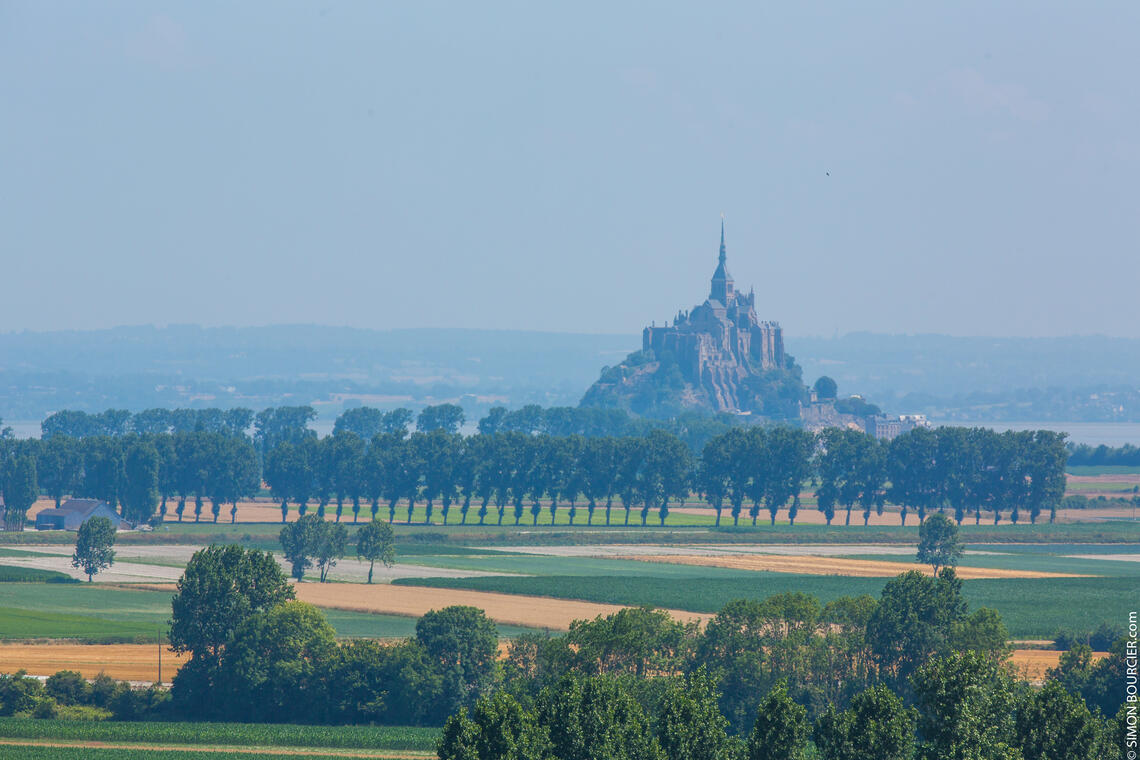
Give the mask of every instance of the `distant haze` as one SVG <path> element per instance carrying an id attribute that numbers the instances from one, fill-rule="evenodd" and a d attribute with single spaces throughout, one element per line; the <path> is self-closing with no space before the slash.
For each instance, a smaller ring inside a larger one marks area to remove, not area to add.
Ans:
<path id="1" fill-rule="evenodd" d="M 0 417 L 8 421 L 37 420 L 63 407 L 93 412 L 114 408 L 245 406 L 257 409 L 282 404 L 313 404 L 323 420 L 330 420 L 348 406 L 361 404 L 387 408 L 457 401 L 474 420 L 496 405 L 576 405 L 604 366 L 616 364 L 629 352 L 640 347 L 640 336 L 449 329 L 375 330 L 300 325 L 257 328 L 143 327 L 37 333 L 0 333 Z M 894 336 L 861 333 L 834 339 L 788 336 L 787 347 L 801 365 L 808 383 L 825 373 L 838 381 L 841 394 L 863 394 L 893 413 L 928 413 L 940 419 L 1118 422 L 1140 423 L 1140 338 L 955 338 L 943 336 Z"/>
<path id="2" fill-rule="evenodd" d="M 48 3 L 29 0 L 0 7 L 0 330 L 95 328 L 126 324 L 259 325 L 302 322 L 372 328 L 455 327 L 630 335 L 704 299 L 715 262 L 720 213 L 728 218 L 728 264 L 740 288 L 756 287 L 759 317 L 780 320 L 792 336 L 858 332 L 1037 336 L 1098 333 L 1137 338 L 1140 80 L 1135 76 L 1138 4 L 1006 3 L 506 3 L 166 2 Z"/>

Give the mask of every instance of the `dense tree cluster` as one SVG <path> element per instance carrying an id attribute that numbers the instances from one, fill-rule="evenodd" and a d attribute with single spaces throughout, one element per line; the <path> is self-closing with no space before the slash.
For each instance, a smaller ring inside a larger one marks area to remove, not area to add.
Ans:
<path id="1" fill-rule="evenodd" d="M 1135 467 L 1140 466 L 1140 447 L 1130 444 L 1125 444 L 1119 447 L 1110 447 L 1105 445 L 1091 446 L 1087 444 L 1070 445 L 1069 458 L 1069 464 L 1076 466 L 1120 466 Z"/>
<path id="2" fill-rule="evenodd" d="M 175 678 L 172 703 L 156 706 L 154 713 L 218 720 L 445 725 L 440 758 L 772 758 L 1006 758 L 1112 758 L 1119 724 L 1109 719 L 1124 705 L 1124 646 L 1096 666 L 1082 649 L 1065 659 L 1041 691 L 1015 680 L 1005 664 L 1007 633 L 994 611 L 969 611 L 953 569 L 932 578 L 913 571 L 889 581 L 879 597 L 838 598 L 826 604 L 800 592 L 731 602 L 703 627 L 679 622 L 663 611 L 637 607 L 574 623 L 566 635 L 526 634 L 513 639 L 499 661 L 497 630 L 480 610 L 451 606 L 420 619 L 415 636 L 393 645 L 359 640 L 339 643 L 319 610 L 292 600 L 292 592 L 280 568 L 263 552 L 232 546 L 202 549 L 190 562 L 174 597 L 171 643 L 191 656 Z"/>
<path id="3" fill-rule="evenodd" d="M 497 669 L 498 636 L 494 626 L 481 611 L 470 607 L 451 607 L 429 613 L 418 621 L 415 637 L 394 645 L 364 640 L 338 642 L 320 610 L 294 600 L 291 586 L 270 554 L 233 545 L 199 550 L 188 564 L 172 602 L 171 645 L 191 658 L 178 672 L 172 685 L 173 711 L 190 717 L 257 722 L 439 724 L 450 714 L 488 692 Z"/>
<path id="4" fill-rule="evenodd" d="M 134 688 L 128 683 L 117 681 L 103 673 L 89 680 L 78 672 L 62 670 L 44 680 L 26 675 L 25 670 L 11 674 L 0 674 L 0 716 L 16 715 L 49 719 L 55 718 L 89 720 L 112 718 L 116 720 L 135 720 L 156 715 L 162 711 L 169 700 L 169 692 L 157 686 Z"/>
<path id="5" fill-rule="evenodd" d="M 643 757 L 668 759 L 893 760 L 967 758 L 982 760 L 1088 760 L 1124 758 L 1124 684 L 1119 678 L 1104 704 L 1093 704 L 1053 674 L 1041 690 L 1015 679 L 1003 661 L 1005 643 L 967 621 L 992 616 L 986 609 L 967 616 L 950 572 L 935 580 L 914 573 L 883 590 L 882 600 L 838 600 L 822 608 L 813 598 L 795 595 L 732 603 L 712 621 L 704 635 L 669 621 L 663 613 L 644 610 L 619 613 L 642 618 L 617 624 L 606 619 L 580 624 L 563 640 L 525 641 L 512 647 L 503 687 L 449 719 L 437 755 L 442 760 L 489 760 L 501 757 L 566 759 Z M 593 626 L 607 643 L 603 665 L 598 648 L 580 656 L 582 629 Z M 909 629 L 899 629 L 878 613 L 884 605 L 906 613 Z M 1122 649 L 1104 669 L 1124 667 Z M 673 647 L 679 635 L 691 643 L 679 653 Z M 897 635 L 889 651 L 873 643 Z M 757 611 L 751 619 L 739 615 L 749 605 Z M 861 620 L 848 614 L 861 606 Z"/>
<path id="6" fill-rule="evenodd" d="M 43 685 L 20 674 L 0 677 L 0 713 L 54 717 L 63 706 L 88 706 L 123 719 L 176 717 L 226 721 L 352 724 L 444 725 L 437 755 L 443 760 L 639 758 L 662 760 L 758 760 L 762 759 L 889 760 L 964 758 L 1003 760 L 1115 760 L 1124 756 L 1126 661 L 1123 639 L 1108 658 L 1093 665 L 1088 648 L 1075 648 L 1039 689 L 1015 679 L 1006 663 L 1007 633 L 994 611 L 969 611 L 953 569 L 932 577 L 911 571 L 887 582 L 879 599 L 842 597 L 825 604 L 802 592 L 731 602 L 705 625 L 680 623 L 664 611 L 638 607 L 573 623 L 566 635 L 524 634 L 511 641 L 502 660 L 495 627 L 478 608 L 455 606 L 428 613 L 417 623 L 415 636 L 396 643 L 337 639 L 320 610 L 294 600 L 291 586 L 270 554 L 233 545 L 200 550 L 189 562 L 172 602 L 171 645 L 190 657 L 176 675 L 169 697 L 154 689 L 132 689 L 101 678 L 90 684 L 76 674 L 58 673 Z"/>

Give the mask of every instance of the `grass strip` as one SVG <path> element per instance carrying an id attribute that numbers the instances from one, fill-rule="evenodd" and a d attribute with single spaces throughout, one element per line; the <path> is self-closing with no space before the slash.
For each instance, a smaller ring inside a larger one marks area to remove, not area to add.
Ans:
<path id="1" fill-rule="evenodd" d="M 174 744 L 259 747 L 328 748 L 428 751 L 433 750 L 439 738 L 440 729 L 429 727 L 388 726 L 338 726 L 188 722 L 79 721 L 0 717 L 0 736 L 13 739 L 135 743 L 158 745 Z"/>

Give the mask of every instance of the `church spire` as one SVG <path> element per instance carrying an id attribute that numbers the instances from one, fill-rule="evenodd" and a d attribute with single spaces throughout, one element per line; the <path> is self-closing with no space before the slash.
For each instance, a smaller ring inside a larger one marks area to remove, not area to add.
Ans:
<path id="1" fill-rule="evenodd" d="M 719 263 L 723 265 L 726 260 L 725 229 L 724 216 L 722 213 L 721 218 L 721 233 L 720 240 Z"/>
<path id="2" fill-rule="evenodd" d="M 722 214 L 721 237 L 718 267 L 714 273 L 711 285 L 710 299 L 717 301 L 725 306 L 730 305 L 734 297 L 733 280 L 727 269 L 726 262 L 726 252 L 724 226 L 724 219 Z"/>

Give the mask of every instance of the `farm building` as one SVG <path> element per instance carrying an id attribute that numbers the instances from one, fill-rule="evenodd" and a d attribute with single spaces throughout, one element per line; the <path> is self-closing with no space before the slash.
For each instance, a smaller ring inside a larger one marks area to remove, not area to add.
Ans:
<path id="1" fill-rule="evenodd" d="M 59 507 L 43 510 L 36 515 L 35 526 L 37 530 L 67 530 L 78 531 L 81 525 L 93 517 L 105 517 L 109 519 L 117 530 L 123 527 L 123 521 L 117 513 L 105 502 L 95 499 L 69 499 Z"/>

